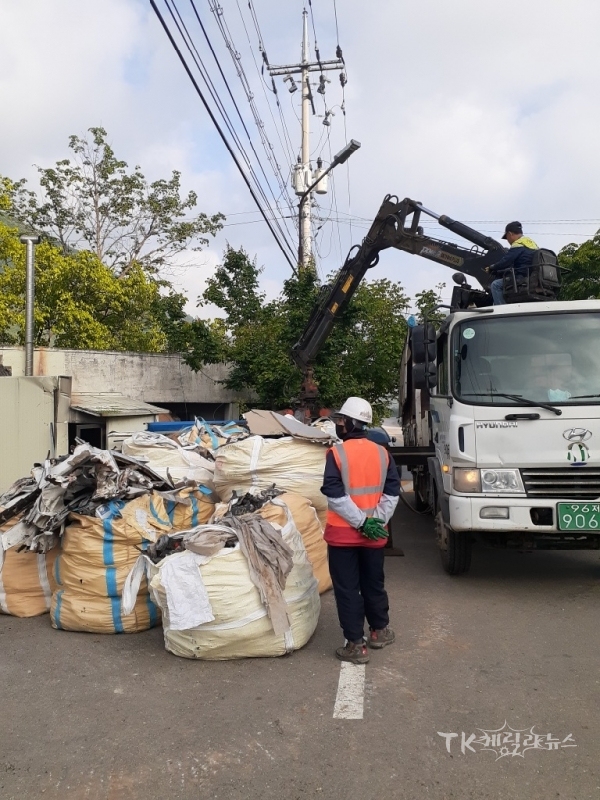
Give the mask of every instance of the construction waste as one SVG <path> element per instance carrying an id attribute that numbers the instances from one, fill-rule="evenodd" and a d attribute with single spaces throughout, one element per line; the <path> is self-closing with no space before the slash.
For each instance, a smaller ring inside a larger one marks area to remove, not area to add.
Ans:
<path id="1" fill-rule="evenodd" d="M 270 489 L 258 494 L 249 493 L 241 498 L 234 496 L 229 506 L 220 503 L 215 510 L 215 520 L 229 508 L 233 514 L 257 512 L 264 520 L 284 528 L 290 514 L 297 529 L 300 533 L 321 594 L 332 588 L 331 578 L 329 573 L 327 555 L 327 546 L 324 540 L 321 526 L 314 507 L 308 499 L 297 494 Z"/>
<path id="2" fill-rule="evenodd" d="M 327 447 L 336 441 L 330 431 L 304 424 L 292 417 L 262 410 L 253 410 L 244 415 L 250 434 L 247 438 L 230 443 L 219 448 L 215 454 L 214 482 L 220 498 L 228 503 L 234 492 L 260 491 L 274 484 L 280 489 L 307 498 L 316 510 L 322 529 L 325 524 L 327 508 L 326 497 L 319 491 L 322 485 Z"/>
<path id="3" fill-rule="evenodd" d="M 331 429 L 303 425 L 292 417 L 254 410 L 239 424 L 210 425 L 203 420 L 173 435 L 137 432 L 124 441 L 122 452 L 100 450 L 80 441 L 71 455 L 35 465 L 29 477 L 18 480 L 0 498 L 0 610 L 25 617 L 50 610 L 50 622 L 56 629 L 102 633 L 139 632 L 163 623 L 166 650 L 185 658 L 218 659 L 282 655 L 304 646 L 316 629 L 320 608 L 319 594 L 331 588 L 323 530 L 327 501 L 320 492 L 327 448 L 334 441 Z"/>
<path id="4" fill-rule="evenodd" d="M 195 483 L 176 487 L 142 463 L 125 455 L 96 449 L 82 442 L 70 456 L 35 466 L 30 477 L 19 480 L 0 498 L 0 523 L 4 529 L 0 541 L 3 558 L 1 576 L 3 587 L 31 586 L 34 567 L 38 575 L 35 595 L 26 605 L 4 602 L 5 613 L 42 613 L 50 607 L 52 626 L 70 630 L 113 633 L 144 630 L 159 622 L 159 612 L 149 598 L 147 586 L 141 587 L 137 607 L 127 619 L 120 617 L 119 608 L 123 582 L 140 552 L 162 533 L 204 522 L 212 515 L 214 507 L 212 491 Z"/>
<path id="5" fill-rule="evenodd" d="M 288 510 L 284 527 L 270 523 L 257 513 L 235 516 L 229 511 L 211 524 L 200 526 L 184 534 L 180 551 L 167 556 L 158 565 L 150 582 L 151 594 L 161 609 L 166 650 L 181 657 L 213 660 L 279 656 L 303 647 L 314 633 L 320 612 L 318 586 L 300 534 Z"/>
<path id="6" fill-rule="evenodd" d="M 133 457 L 146 464 L 163 477 L 175 482 L 191 480 L 203 485 L 212 486 L 214 467 L 214 460 L 204 457 L 200 450 L 198 443 L 183 445 L 166 436 L 159 433 L 143 432 L 137 432 L 122 442 L 122 450 L 123 454 Z"/>
<path id="7" fill-rule="evenodd" d="M 62 538 L 62 550 L 55 566 L 57 589 L 52 598 L 51 619 L 53 627 L 66 630 L 102 633 L 129 633 L 143 631 L 159 623 L 159 611 L 150 598 L 147 583 L 140 583 L 133 608 L 128 614 L 122 614 L 121 601 L 125 580 L 133 568 L 140 554 L 161 536 L 173 531 L 188 528 L 206 521 L 212 516 L 214 505 L 198 488 L 184 487 L 170 492 L 153 492 L 126 503 L 114 500 L 99 509 L 94 517 L 73 514 Z"/>
<path id="8" fill-rule="evenodd" d="M 266 438 L 259 436 L 251 436 L 243 440 L 223 446 L 216 451 L 214 482 L 219 497 L 226 502 L 230 502 L 234 491 L 239 493 L 265 489 L 274 484 L 281 489 L 307 498 L 316 510 L 323 527 L 327 509 L 327 501 L 320 491 L 324 473 L 326 449 L 323 445 L 304 441 L 299 441 L 292 437 Z"/>
<path id="9" fill-rule="evenodd" d="M 249 434 L 247 427 L 242 426 L 232 421 L 221 425 L 209 424 L 202 419 L 196 418 L 195 423 L 192 427 L 184 429 L 177 437 L 177 440 L 183 447 L 190 446 L 202 447 L 206 450 L 212 453 L 225 444 L 247 437 Z"/>

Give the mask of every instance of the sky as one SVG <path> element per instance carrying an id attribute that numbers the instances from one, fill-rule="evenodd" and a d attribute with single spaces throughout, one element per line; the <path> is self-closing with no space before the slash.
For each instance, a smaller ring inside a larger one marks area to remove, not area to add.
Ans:
<path id="1" fill-rule="evenodd" d="M 393 0 L 311 0 L 308 17 L 312 60 L 316 33 L 321 59 L 334 59 L 338 40 L 346 63 L 345 111 L 337 72 L 328 72 L 325 99 L 313 87 L 316 114 L 311 116 L 311 153 L 326 162 L 352 137 L 363 145 L 346 164 L 333 170 L 335 191 L 318 197 L 315 262 L 323 278 L 340 267 L 350 247 L 360 243 L 386 194 L 412 198 L 499 239 L 507 221 L 518 219 L 537 244 L 557 250 L 570 242 L 580 243 L 600 229 L 600 158 L 598 154 L 600 63 L 597 45 L 600 5 L 596 0 L 502 0 L 428 0 L 427 4 Z M 35 189 L 36 165 L 49 166 L 68 155 L 68 136 L 102 125 L 118 157 L 140 167 L 151 181 L 181 170 L 183 187 L 198 192 L 200 212 L 226 214 L 226 226 L 202 253 L 186 253 L 170 278 L 188 295 L 188 313 L 210 316 L 216 309 L 196 309 L 196 301 L 227 246 L 243 247 L 262 269 L 261 284 L 268 297 L 276 297 L 291 269 L 258 213 L 244 181 L 221 140 L 150 5 L 146 0 L 5 0 L 0 6 L 0 94 L 4 111 L 0 133 L 0 175 L 28 179 Z M 282 116 L 260 70 L 259 34 L 270 64 L 288 64 L 300 61 L 303 2 L 295 0 L 194 0 L 176 0 L 176 5 L 247 153 L 254 147 L 267 177 L 260 176 L 266 192 L 279 200 L 278 218 L 297 214 L 288 176 L 300 148 L 299 93 L 290 94 L 281 77 L 276 78 Z M 421 258 L 387 251 L 371 275 L 399 281 L 410 296 L 444 281 L 443 299 L 450 297 L 451 271 Z M 241 65 L 270 153 L 290 194 L 288 203 L 265 154 L 238 69 Z M 197 19 L 201 19 L 239 110 L 238 116 Z M 293 219 L 283 219 L 292 248 L 297 246 Z M 234 60 L 217 23 L 224 21 Z M 323 126 L 325 108 L 332 109 L 331 126 Z M 453 240 L 447 232 L 428 228 L 430 234 Z M 161 12 L 169 19 L 165 0 L 155 0 Z"/>

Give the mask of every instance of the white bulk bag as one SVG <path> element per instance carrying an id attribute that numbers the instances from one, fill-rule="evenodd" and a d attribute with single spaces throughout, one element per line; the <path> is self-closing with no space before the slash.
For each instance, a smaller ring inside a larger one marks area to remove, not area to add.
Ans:
<path id="1" fill-rule="evenodd" d="M 181 657 L 216 660 L 250 657 L 268 657 L 279 656 L 300 648 L 306 644 L 316 629 L 320 611 L 318 587 L 301 537 L 288 511 L 286 524 L 281 530 L 284 541 L 293 550 L 293 568 L 288 576 L 283 594 L 287 604 L 290 621 L 290 630 L 284 634 L 275 635 L 258 590 L 251 580 L 246 559 L 237 543 L 234 548 L 224 548 L 198 566 L 209 601 L 214 620 L 187 630 L 175 630 L 171 627 L 166 592 L 161 579 L 161 572 L 169 559 L 177 558 L 178 554 L 168 557 L 160 565 L 150 584 L 151 594 L 163 612 L 163 625 L 166 650 Z"/>
<path id="2" fill-rule="evenodd" d="M 123 441 L 122 448 L 123 453 L 146 462 L 156 472 L 164 478 L 167 474 L 167 470 L 175 483 L 185 480 L 193 480 L 200 484 L 208 485 L 212 489 L 213 481 L 214 462 L 203 457 L 192 449 L 183 447 L 173 440 L 159 433 L 145 432 L 137 432 Z"/>
<path id="3" fill-rule="evenodd" d="M 266 438 L 257 435 L 223 446 L 216 451 L 214 480 L 220 499 L 228 503 L 234 490 L 239 494 L 249 491 L 266 489 L 274 484 L 280 489 L 300 495 L 308 499 L 317 511 L 322 525 L 327 509 L 327 500 L 320 490 L 323 480 L 327 447 L 321 444 L 297 439 L 292 437 Z"/>

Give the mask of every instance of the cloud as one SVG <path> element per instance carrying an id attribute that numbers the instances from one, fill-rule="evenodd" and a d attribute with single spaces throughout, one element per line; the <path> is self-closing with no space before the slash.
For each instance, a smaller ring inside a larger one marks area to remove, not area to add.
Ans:
<path id="1" fill-rule="evenodd" d="M 434 209 L 498 236 L 507 220 L 518 218 L 541 244 L 558 249 L 571 240 L 581 241 L 600 227 L 600 163 L 596 156 L 600 113 L 596 100 L 600 75 L 596 38 L 600 23 L 600 4 L 592 0 L 552 3 L 540 0 L 508 0 L 495 4 L 472 0 L 436 0 L 412 5 L 383 0 L 375 4 L 346 0 L 338 5 L 340 42 L 347 65 L 346 118 L 341 110 L 342 93 L 333 71 L 325 100 L 335 113 L 330 129 L 323 128 L 324 100 L 315 92 L 316 117 L 311 115 L 313 158 L 320 154 L 327 162 L 349 137 L 362 141 L 362 149 L 351 158 L 347 167 L 336 168 L 332 191 L 318 201 L 325 222 L 316 241 L 322 275 L 338 268 L 351 245 L 361 241 L 387 192 L 415 198 Z M 180 169 L 184 188 L 197 191 L 201 211 L 230 213 L 227 227 L 176 281 L 190 298 L 190 311 L 227 243 L 244 248 L 264 266 L 263 287 L 273 297 L 291 271 L 257 213 L 248 191 L 148 4 L 139 0 L 104 0 L 100 5 L 73 0 L 29 0 L 2 4 L 0 31 L 0 87 L 4 105 L 0 141 L 0 174 L 35 178 L 34 164 L 48 165 L 67 155 L 67 138 L 97 124 L 106 127 L 117 155 L 140 167 L 151 180 Z M 291 96 L 280 78 L 276 78 L 286 131 L 274 129 L 281 117 L 261 67 L 257 33 L 243 3 L 245 29 L 236 4 L 223 4 L 224 15 L 259 114 L 285 180 L 299 149 L 298 94 Z M 271 63 L 292 63 L 300 58 L 301 6 L 269 0 L 254 0 L 264 45 Z M 265 155 L 232 58 L 206 5 L 197 5 L 275 196 L 282 193 Z M 385 253 L 372 276 L 399 279 L 411 295 L 438 282 L 451 283 L 451 271 L 406 254 Z M 194 18 L 178 4 L 250 159 L 252 148 Z M 333 58 L 337 39 L 332 4 L 313 4 L 321 58 Z M 296 199 L 280 205 L 282 216 L 294 216 Z M 289 238 L 296 247 L 293 220 L 287 219 Z"/>

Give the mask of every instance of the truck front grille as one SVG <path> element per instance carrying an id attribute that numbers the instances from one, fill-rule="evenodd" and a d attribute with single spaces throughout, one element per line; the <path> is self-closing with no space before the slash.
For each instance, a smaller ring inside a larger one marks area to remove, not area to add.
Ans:
<path id="1" fill-rule="evenodd" d="M 600 497 L 600 469 L 591 469 L 587 467 L 574 467 L 570 469 L 559 468 L 537 469 L 522 469 L 521 473 L 527 495 L 531 497 L 593 500 Z"/>

